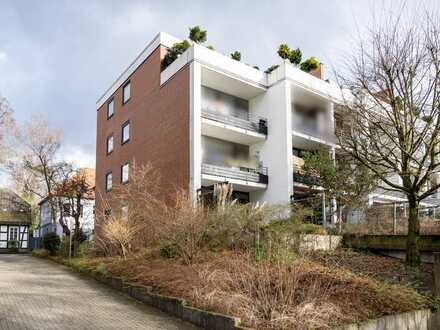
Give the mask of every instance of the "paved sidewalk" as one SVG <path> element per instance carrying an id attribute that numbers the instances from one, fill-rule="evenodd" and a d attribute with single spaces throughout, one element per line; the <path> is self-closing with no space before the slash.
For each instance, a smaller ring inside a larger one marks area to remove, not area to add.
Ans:
<path id="1" fill-rule="evenodd" d="M 148 306 L 144 305 L 97 282 L 74 273 L 65 267 L 46 260 L 42 260 L 26 255 L 0 255 L 0 330 L 45 329 L 140 329 L 152 330 L 171 329 L 193 330 L 197 328 Z"/>

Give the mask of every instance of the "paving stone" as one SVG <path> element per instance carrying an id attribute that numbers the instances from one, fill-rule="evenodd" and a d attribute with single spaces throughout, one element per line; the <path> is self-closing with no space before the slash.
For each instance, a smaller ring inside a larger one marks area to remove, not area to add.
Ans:
<path id="1" fill-rule="evenodd" d="M 0 330 L 43 329 L 104 329 L 187 330 L 194 330 L 199 329 L 153 308 L 140 303 L 91 279 L 86 278 L 73 272 L 65 267 L 46 260 L 36 258 L 26 255 L 14 255 L 0 254 Z"/>

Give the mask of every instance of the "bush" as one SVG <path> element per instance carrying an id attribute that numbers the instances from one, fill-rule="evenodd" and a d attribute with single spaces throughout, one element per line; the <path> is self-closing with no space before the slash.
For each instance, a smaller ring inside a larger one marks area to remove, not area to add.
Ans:
<path id="1" fill-rule="evenodd" d="M 49 251 L 48 251 L 45 249 L 35 249 L 37 250 L 33 250 L 31 254 L 32 254 L 32 256 L 41 258 L 45 258 L 49 256 Z"/>
<path id="2" fill-rule="evenodd" d="M 186 40 L 183 41 L 179 43 L 176 43 L 169 49 L 167 53 L 163 59 L 161 65 L 163 71 L 166 68 L 172 63 L 182 54 L 190 47 L 190 43 Z"/>
<path id="3" fill-rule="evenodd" d="M 315 70 L 319 67 L 320 63 L 316 57 L 311 57 L 305 61 L 300 65 L 300 69 L 306 72 L 311 72 L 309 71 Z"/>
<path id="4" fill-rule="evenodd" d="M 302 57 L 302 53 L 300 49 L 298 48 L 294 50 L 291 50 L 287 44 L 281 44 L 279 47 L 277 52 L 279 56 L 283 59 L 289 59 L 289 61 L 293 64 L 298 65 L 301 61 Z"/>
<path id="5" fill-rule="evenodd" d="M 241 61 L 241 53 L 238 51 L 234 51 L 236 52 L 231 53 L 231 58 L 237 61 Z"/>
<path id="6" fill-rule="evenodd" d="M 289 46 L 286 44 L 281 44 L 279 47 L 277 52 L 279 56 L 283 59 L 289 59 L 291 51 L 290 50 Z"/>
<path id="7" fill-rule="evenodd" d="M 339 319 L 343 312 L 328 299 L 328 284 L 319 278 L 310 276 L 315 271 L 321 271 L 305 263 L 299 262 L 292 264 L 265 261 L 257 262 L 249 255 L 233 255 L 215 268 L 207 269 L 199 274 L 202 289 L 195 292 L 195 299 L 199 301 L 199 305 L 224 313 L 240 317 L 247 326 L 258 329 L 305 329 L 330 328 L 335 319 Z"/>
<path id="8" fill-rule="evenodd" d="M 291 51 L 290 55 L 289 60 L 292 64 L 299 65 L 301 62 L 302 57 L 302 53 L 300 49 L 298 48 L 296 49 Z"/>
<path id="9" fill-rule="evenodd" d="M 266 74 L 270 74 L 271 73 L 279 67 L 279 65 L 273 65 L 271 66 L 264 71 Z"/>
<path id="10" fill-rule="evenodd" d="M 192 198 L 186 193 L 182 191 L 177 193 L 175 200 L 175 204 L 165 208 L 164 217 L 165 220 L 160 224 L 159 245 L 161 250 L 161 254 L 168 257 L 173 257 L 178 256 L 182 258 L 185 263 L 190 264 L 196 259 L 202 247 L 208 227 L 208 223 L 206 213 L 201 207 L 194 207 Z"/>
<path id="11" fill-rule="evenodd" d="M 8 248 L 15 250 L 17 250 L 19 247 L 19 242 L 16 240 L 12 240 L 8 241 Z"/>
<path id="12" fill-rule="evenodd" d="M 59 248 L 61 242 L 59 236 L 55 233 L 51 232 L 46 234 L 43 236 L 43 243 L 44 249 L 48 250 L 50 254 L 51 255 L 55 255 Z"/>
<path id="13" fill-rule="evenodd" d="M 207 234 L 208 246 L 212 248 L 231 249 L 253 249 L 259 244 L 258 240 L 261 229 L 267 221 L 277 216 L 280 211 L 277 206 L 269 207 L 261 205 L 247 204 L 230 203 L 223 209 L 216 209 L 211 211 L 209 215 L 209 228 Z"/>
<path id="14" fill-rule="evenodd" d="M 189 29 L 189 39 L 199 44 L 204 43 L 207 39 L 207 31 L 200 28 L 200 26 L 195 26 Z"/>

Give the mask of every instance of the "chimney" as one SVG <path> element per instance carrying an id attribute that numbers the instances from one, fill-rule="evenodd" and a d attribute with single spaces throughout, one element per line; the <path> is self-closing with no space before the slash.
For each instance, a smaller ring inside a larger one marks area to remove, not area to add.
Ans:
<path id="1" fill-rule="evenodd" d="M 318 68 L 314 70 L 310 71 L 310 75 L 311 74 L 316 77 L 320 79 L 324 79 L 324 72 L 323 63 L 320 63 Z"/>

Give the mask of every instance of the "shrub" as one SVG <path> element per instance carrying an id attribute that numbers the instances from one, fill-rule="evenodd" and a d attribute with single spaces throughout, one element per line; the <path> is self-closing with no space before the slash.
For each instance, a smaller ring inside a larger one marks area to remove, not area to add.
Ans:
<path id="1" fill-rule="evenodd" d="M 302 57 L 302 53 L 300 49 L 298 48 L 294 50 L 291 50 L 291 52 L 289 57 L 289 61 L 293 64 L 298 65 L 301 63 Z"/>
<path id="2" fill-rule="evenodd" d="M 12 240 L 8 241 L 8 248 L 15 250 L 17 250 L 19 247 L 19 242 L 16 240 Z"/>
<path id="3" fill-rule="evenodd" d="M 162 70 L 166 68 L 172 63 L 182 54 L 190 47 L 190 43 L 186 40 L 183 41 L 179 43 L 176 43 L 169 49 L 167 53 L 164 57 L 161 64 Z"/>
<path id="4" fill-rule="evenodd" d="M 49 256 L 49 251 L 48 251 L 45 249 L 35 249 L 37 250 L 33 250 L 31 254 L 32 254 L 32 256 L 41 258 L 45 258 Z"/>
<path id="5" fill-rule="evenodd" d="M 100 239 L 99 237 L 98 243 L 101 249 L 108 255 L 117 255 L 123 257 L 125 260 L 132 251 L 132 242 L 137 233 L 141 230 L 142 226 L 139 224 L 135 224 L 120 217 L 114 216 L 102 225 Z"/>
<path id="6" fill-rule="evenodd" d="M 301 63 L 300 68 L 302 70 L 306 72 L 309 72 L 318 68 L 320 64 L 316 57 L 311 57 L 305 61 Z"/>
<path id="7" fill-rule="evenodd" d="M 202 288 L 194 293 L 195 298 L 200 304 L 223 313 L 239 316 L 249 327 L 261 329 L 304 329 L 327 328 L 333 321 L 341 316 L 341 311 L 327 299 L 329 291 L 326 282 L 310 275 L 315 269 L 305 263 L 299 262 L 292 264 L 265 261 L 257 262 L 249 255 L 233 255 L 224 260 L 222 264 L 213 269 L 205 269 L 199 273 Z"/>
<path id="8" fill-rule="evenodd" d="M 165 207 L 164 219 L 159 227 L 159 243 L 161 250 L 161 254 L 170 257 L 178 256 L 182 258 L 185 263 L 190 264 L 197 258 L 204 241 L 208 227 L 208 223 L 206 213 L 201 207 L 194 207 L 192 198 L 185 191 L 179 191 L 176 195 L 175 200 L 175 204 L 170 206 Z"/>
<path id="9" fill-rule="evenodd" d="M 247 204 L 229 203 L 224 208 L 212 210 L 209 214 L 209 229 L 207 233 L 208 244 L 211 248 L 242 249 L 252 249 L 259 244 L 259 236 L 261 229 L 266 222 L 277 216 L 280 211 L 279 207 L 275 206 L 270 207 L 257 204 Z"/>
<path id="10" fill-rule="evenodd" d="M 271 66 L 264 71 L 266 74 L 270 74 L 271 73 L 279 67 L 279 65 L 273 65 Z"/>
<path id="11" fill-rule="evenodd" d="M 241 53 L 238 51 L 234 51 L 236 52 L 231 53 L 231 58 L 237 61 L 241 61 Z"/>
<path id="12" fill-rule="evenodd" d="M 207 31 L 200 28 L 200 26 L 195 26 L 190 28 L 189 29 L 189 39 L 199 44 L 204 43 L 207 39 Z"/>
<path id="13" fill-rule="evenodd" d="M 283 59 L 289 59 L 290 57 L 291 52 L 289 46 L 286 44 L 281 44 L 279 47 L 277 52 L 279 56 Z"/>
<path id="14" fill-rule="evenodd" d="M 59 248 L 61 242 L 59 237 L 56 233 L 50 232 L 43 236 L 43 243 L 44 249 L 48 250 L 50 254 L 51 255 L 55 255 Z"/>
<path id="15" fill-rule="evenodd" d="M 277 52 L 279 56 L 283 59 L 289 59 L 289 60 L 292 64 L 299 65 L 301 61 L 302 57 L 302 53 L 300 49 L 299 48 L 292 50 L 291 50 L 287 44 L 281 44 L 279 47 Z"/>

